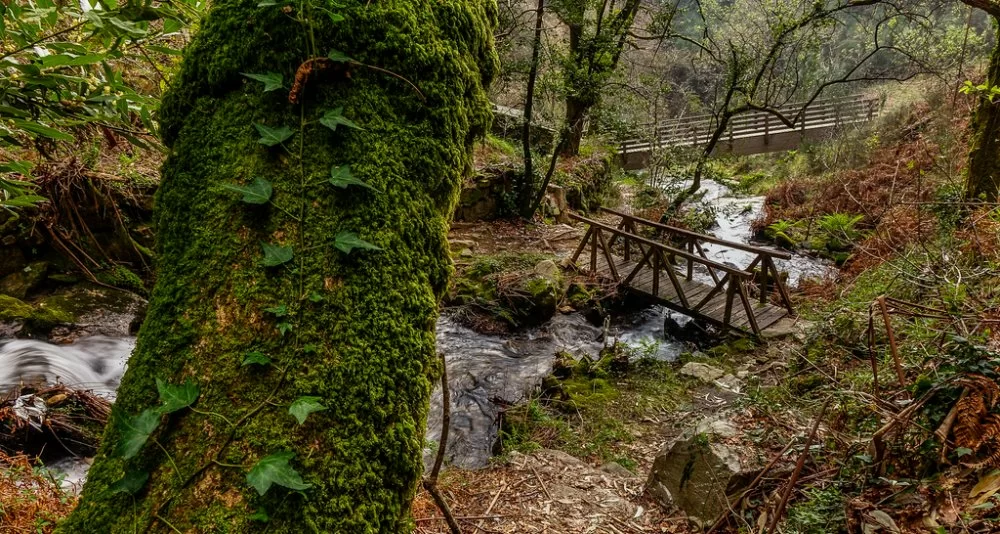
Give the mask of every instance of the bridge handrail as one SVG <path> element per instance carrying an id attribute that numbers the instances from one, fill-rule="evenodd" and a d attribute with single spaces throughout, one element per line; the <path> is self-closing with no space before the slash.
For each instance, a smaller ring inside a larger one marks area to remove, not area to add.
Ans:
<path id="1" fill-rule="evenodd" d="M 842 122 L 850 122 L 860 117 L 867 117 L 881 99 L 876 96 L 849 96 L 814 101 L 803 113 L 795 125 L 795 129 L 810 125 L 810 120 L 836 118 L 838 110 L 845 112 L 839 117 Z M 658 141 L 670 137 L 685 138 L 690 136 L 685 134 L 664 136 L 663 134 L 683 130 L 693 130 L 700 126 L 710 126 L 716 116 L 709 114 L 675 118 L 645 125 L 644 128 L 652 128 Z M 726 131 L 738 136 L 741 130 L 760 130 L 762 126 L 754 127 L 761 122 L 761 117 L 770 117 L 770 113 L 757 110 L 733 118 Z M 779 112 L 801 111 L 803 102 L 776 107 Z M 775 130 L 788 127 L 775 118 L 774 123 Z M 644 139 L 634 138 L 623 141 L 623 145 L 633 144 Z"/>
<path id="2" fill-rule="evenodd" d="M 612 226 L 570 212 L 570 218 L 611 233 L 661 250 L 673 255 L 713 268 L 731 275 L 748 280 L 752 278 L 753 274 L 747 271 L 693 254 L 656 241 L 650 240 L 624 231 Z"/>
<path id="3" fill-rule="evenodd" d="M 792 255 L 790 253 L 773 249 L 729 241 L 684 229 L 652 221 L 631 215 L 610 208 L 600 207 L 602 211 L 648 226 L 687 237 L 721 245 L 727 247 L 786 260 L 791 259 Z"/>

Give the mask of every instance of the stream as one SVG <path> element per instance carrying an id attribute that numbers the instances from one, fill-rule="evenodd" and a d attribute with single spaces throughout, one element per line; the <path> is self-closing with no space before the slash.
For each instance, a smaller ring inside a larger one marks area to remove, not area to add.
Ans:
<path id="1" fill-rule="evenodd" d="M 449 464 L 463 468 L 485 467 L 493 453 L 499 430 L 499 416 L 503 407 L 521 402 L 533 394 L 543 378 L 550 373 L 555 353 L 565 350 L 578 357 L 595 357 L 604 346 L 604 330 L 587 322 L 580 314 L 558 314 L 540 328 L 502 336 L 480 334 L 458 324 L 445 309 L 437 323 L 437 345 L 447 361 L 451 396 L 451 419 L 446 456 Z M 113 400 L 128 357 L 135 345 L 135 338 L 128 336 L 89 335 L 67 344 L 56 345 L 37 340 L 0 340 L 0 395 L 27 376 L 44 376 L 47 382 L 86 387 Z M 665 338 L 663 330 L 665 318 L 670 317 L 682 324 L 689 319 L 657 305 L 612 319 L 609 336 L 634 348 L 645 356 L 671 361 L 688 348 L 683 342 Z M 712 230 L 719 238 L 746 243 L 750 240 L 750 223 L 760 214 L 764 198 L 731 196 L 725 186 L 707 181 L 704 201 L 717 208 L 717 227 Z M 793 287 L 804 277 L 821 276 L 831 268 L 829 264 L 807 256 L 794 255 L 792 259 L 778 262 L 778 268 L 789 272 L 789 285 Z M 426 464 L 432 462 L 440 435 L 442 395 L 439 386 L 432 395 L 424 459 Z M 65 485 L 77 487 L 84 478 L 90 460 L 70 458 L 48 466 L 62 476 Z M 753 258 L 752 253 L 722 249 L 714 245 L 705 245 L 706 251 L 712 259 L 745 267 Z"/>

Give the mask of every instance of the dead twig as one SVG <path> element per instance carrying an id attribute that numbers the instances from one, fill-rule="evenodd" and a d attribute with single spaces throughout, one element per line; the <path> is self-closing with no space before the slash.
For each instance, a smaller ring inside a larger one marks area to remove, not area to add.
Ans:
<path id="1" fill-rule="evenodd" d="M 794 470 L 783 491 L 780 499 L 767 528 L 766 532 L 771 533 L 775 531 L 778 522 L 786 506 L 792 490 L 799 479 L 811 446 L 815 438 L 826 411 L 832 399 L 828 399 L 823 405 L 806 440 L 803 450 L 798 459 Z"/>

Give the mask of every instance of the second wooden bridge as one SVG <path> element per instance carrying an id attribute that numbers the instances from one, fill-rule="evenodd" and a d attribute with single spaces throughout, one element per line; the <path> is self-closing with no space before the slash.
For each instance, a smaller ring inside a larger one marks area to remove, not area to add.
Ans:
<path id="1" fill-rule="evenodd" d="M 584 265 L 594 275 L 611 279 L 622 288 L 651 298 L 668 308 L 724 329 L 757 335 L 794 311 L 782 274 L 775 265 L 775 259 L 790 259 L 791 255 L 785 252 L 728 241 L 651 221 L 609 209 L 602 209 L 619 220 L 618 224 L 608 224 L 573 214 L 569 217 L 588 225 L 587 231 L 571 259 L 575 264 L 589 248 L 589 261 Z M 747 266 L 741 267 L 714 261 L 705 253 L 705 243 L 752 253 L 755 257 Z"/>

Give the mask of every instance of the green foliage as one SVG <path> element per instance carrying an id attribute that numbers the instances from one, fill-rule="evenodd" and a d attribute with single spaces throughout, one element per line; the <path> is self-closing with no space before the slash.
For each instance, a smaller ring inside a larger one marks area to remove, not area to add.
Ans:
<path id="1" fill-rule="evenodd" d="M 0 148 L 26 147 L 30 144 L 43 147 L 74 142 L 80 133 L 96 123 L 110 128 L 140 147 L 152 146 L 148 136 L 134 133 L 136 121 L 148 132 L 157 132 L 152 116 L 159 102 L 155 95 L 136 89 L 142 81 L 131 77 L 130 64 L 149 63 L 154 70 L 162 69 L 153 58 L 164 59 L 176 54 L 177 32 L 196 22 L 206 4 L 200 0 L 183 0 L 176 2 L 150 2 L 143 4 L 108 2 L 88 3 L 84 9 L 77 2 L 63 3 L 46 0 L 31 2 L 16 0 L 0 5 L 0 84 Z M 25 160 L 0 165 L 0 208 L 9 209 L 30 206 L 42 199 L 32 193 L 30 163 Z"/>
<path id="2" fill-rule="evenodd" d="M 343 126 L 354 129 L 362 129 L 358 125 L 344 116 L 342 106 L 334 109 L 326 111 L 319 121 L 319 123 L 333 131 L 336 131 L 338 126 Z"/>
<path id="3" fill-rule="evenodd" d="M 788 532 L 796 534 L 824 534 L 832 532 L 840 532 L 846 530 L 847 520 L 845 509 L 845 498 L 837 487 L 821 488 L 812 487 L 803 491 L 806 500 L 790 506 L 785 526 Z"/>
<path id="4" fill-rule="evenodd" d="M 253 364 L 263 366 L 269 365 L 273 362 L 269 357 L 258 351 L 254 351 L 247 354 L 243 361 L 242 360 L 241 366 L 245 366 Z"/>
<path id="5" fill-rule="evenodd" d="M 284 88 L 283 75 L 279 73 L 271 72 L 264 74 L 241 73 L 246 77 L 250 79 L 264 83 L 264 92 L 268 92 Z"/>
<path id="6" fill-rule="evenodd" d="M 196 400 L 200 393 L 198 386 L 192 380 L 188 379 L 183 385 L 172 385 L 158 378 L 156 378 L 156 384 L 162 404 L 159 409 L 162 414 L 169 414 L 191 406 Z"/>
<path id="7" fill-rule="evenodd" d="M 334 246 L 339 250 L 345 254 L 350 254 L 353 250 L 357 249 L 379 251 L 383 249 L 360 238 L 356 233 L 348 231 L 343 231 L 338 233 L 335 239 Z"/>
<path id="8" fill-rule="evenodd" d="M 959 92 L 968 95 L 975 95 L 981 98 L 985 98 L 988 102 L 992 104 L 997 96 L 1000 95 L 1000 87 L 991 85 L 989 83 L 975 84 L 968 80 L 959 88 Z"/>
<path id="9" fill-rule="evenodd" d="M 270 200 L 273 190 L 270 182 L 260 177 L 255 177 L 249 185 L 245 186 L 226 184 L 223 185 L 226 189 L 243 194 L 242 201 L 249 204 L 265 204 Z"/>
<path id="10" fill-rule="evenodd" d="M 288 464 L 294 457 L 296 453 L 289 451 L 283 451 L 274 453 L 263 458 L 251 468 L 246 477 L 248 483 L 262 496 L 275 484 L 292 490 L 301 491 L 309 488 L 313 485 L 304 482 L 298 472 Z"/>
<path id="11" fill-rule="evenodd" d="M 137 455 L 151 435 L 159 426 L 162 413 L 156 408 L 145 410 L 138 415 L 121 421 L 121 435 L 116 448 L 116 455 L 124 459 L 128 459 Z"/>
<path id="12" fill-rule="evenodd" d="M 351 185 L 355 185 L 370 189 L 374 191 L 379 191 L 366 182 L 355 177 L 351 170 L 350 165 L 340 165 L 332 167 L 331 171 L 330 184 L 340 188 L 345 189 Z"/>
<path id="13" fill-rule="evenodd" d="M 294 133 L 289 127 L 283 126 L 275 128 L 263 124 L 255 123 L 254 125 L 261 137 L 258 142 L 263 145 L 270 147 L 278 145 L 286 141 L 292 137 Z"/>
<path id="14" fill-rule="evenodd" d="M 293 257 L 293 249 L 289 246 L 274 245 L 269 243 L 261 242 L 261 246 L 264 253 L 264 257 L 261 263 L 266 267 L 274 267 L 282 265 L 291 261 Z"/>
<path id="15" fill-rule="evenodd" d="M 110 485 L 107 491 L 107 495 L 112 495 L 122 493 L 132 495 L 139 491 L 145 485 L 149 478 L 149 472 L 127 472 L 121 479 Z"/>
<path id="16" fill-rule="evenodd" d="M 288 412 L 296 419 L 301 426 L 304 423 L 309 414 L 328 409 L 320 402 L 322 398 L 313 396 L 303 396 L 295 400 L 290 406 Z"/>

